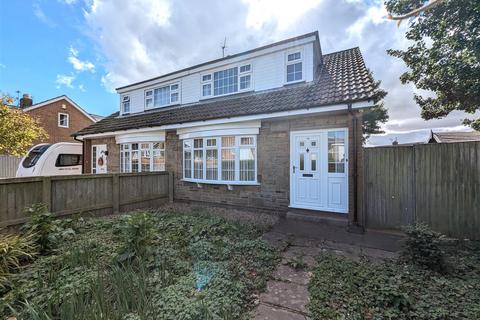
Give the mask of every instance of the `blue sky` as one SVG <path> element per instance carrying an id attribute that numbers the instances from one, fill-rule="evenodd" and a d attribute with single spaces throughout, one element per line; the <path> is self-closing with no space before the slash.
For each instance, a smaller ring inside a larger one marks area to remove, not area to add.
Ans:
<path id="1" fill-rule="evenodd" d="M 18 89 L 21 93 L 29 93 L 33 96 L 34 102 L 39 102 L 59 95 L 66 94 L 79 104 L 90 112 L 102 115 L 108 115 L 117 109 L 117 95 L 109 91 L 103 86 L 101 80 L 105 72 L 101 66 L 102 57 L 91 47 L 95 45 L 89 37 L 83 25 L 83 3 L 77 2 L 70 4 L 60 1 L 14 1 L 0 0 L 2 16 L 0 20 L 0 36 L 3 44 L 0 53 L 0 91 L 16 97 Z M 69 58 L 76 63 L 76 70 Z"/>
<path id="2" fill-rule="evenodd" d="M 420 110 L 413 100 L 413 94 L 420 92 L 412 86 L 400 84 L 399 77 L 407 69 L 403 62 L 386 54 L 386 49 L 405 49 L 410 43 L 404 38 L 408 23 L 400 25 L 385 19 L 387 13 L 381 0 L 297 0 L 293 3 L 289 0 L 45 0 L 0 0 L 0 36 L 2 43 L 0 47 L 0 92 L 16 95 L 16 91 L 31 94 L 36 103 L 65 93 L 89 112 L 106 116 L 118 110 L 118 100 L 114 88 L 220 57 L 222 41 L 227 37 L 227 54 L 233 54 L 283 39 L 319 30 L 322 51 L 326 53 L 359 46 L 368 67 L 388 92 L 385 102 L 389 110 L 390 121 L 383 127 L 388 134 L 371 138 L 371 144 L 388 144 L 397 137 L 400 144 L 426 139 L 431 130 L 466 130 L 460 124 L 465 115 L 455 113 L 441 120 L 423 121 L 420 116 Z"/>

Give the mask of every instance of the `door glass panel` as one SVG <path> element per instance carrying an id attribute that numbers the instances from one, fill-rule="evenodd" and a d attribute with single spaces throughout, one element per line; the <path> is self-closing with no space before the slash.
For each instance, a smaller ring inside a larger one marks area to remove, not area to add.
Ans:
<path id="1" fill-rule="evenodd" d="M 301 168 L 299 168 L 302 172 L 304 169 L 304 155 L 302 152 L 300 155 L 300 160 L 299 167 Z"/>
<path id="2" fill-rule="evenodd" d="M 304 146 L 304 141 L 300 141 L 300 145 L 299 143 L 300 147 L 302 147 Z"/>
<path id="3" fill-rule="evenodd" d="M 312 142 L 311 140 L 311 146 L 314 147 L 318 144 L 317 143 L 314 139 Z"/>
<path id="4" fill-rule="evenodd" d="M 328 134 L 328 173 L 345 173 L 345 131 L 330 131 Z"/>
<path id="5" fill-rule="evenodd" d="M 313 153 L 310 155 L 311 159 L 311 171 L 316 171 L 317 163 L 317 154 L 315 153 Z"/>

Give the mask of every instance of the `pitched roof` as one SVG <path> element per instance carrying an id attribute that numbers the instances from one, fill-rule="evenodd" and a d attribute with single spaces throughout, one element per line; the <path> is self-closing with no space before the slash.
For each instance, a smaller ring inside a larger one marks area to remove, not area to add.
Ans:
<path id="1" fill-rule="evenodd" d="M 360 50 L 358 47 L 323 55 L 323 64 L 316 80 L 310 83 L 303 83 L 266 91 L 238 94 L 232 96 L 212 99 L 191 104 L 153 110 L 136 114 L 120 116 L 117 112 L 94 124 L 77 132 L 75 136 L 166 125 L 250 115 L 267 114 L 277 112 L 311 108 L 321 106 L 359 101 L 371 100 L 375 98 L 374 82 L 364 63 Z"/>
<path id="2" fill-rule="evenodd" d="M 76 103 L 66 95 L 62 95 L 53 98 L 36 103 L 29 107 L 23 108 L 22 110 L 26 112 L 27 112 L 34 109 L 42 107 L 61 100 L 65 100 L 67 101 L 73 106 L 77 109 L 89 119 L 94 122 L 97 122 L 97 119 L 90 114 L 88 113 Z"/>
<path id="3" fill-rule="evenodd" d="M 446 143 L 459 142 L 476 141 L 480 141 L 480 132 L 474 131 L 470 131 L 472 132 L 441 132 L 433 133 L 432 131 L 432 138 L 438 143 Z"/>

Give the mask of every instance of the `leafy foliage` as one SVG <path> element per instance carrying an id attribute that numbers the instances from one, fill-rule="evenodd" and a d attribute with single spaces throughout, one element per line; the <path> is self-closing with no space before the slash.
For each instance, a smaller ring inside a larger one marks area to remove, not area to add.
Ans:
<path id="1" fill-rule="evenodd" d="M 375 105 L 371 108 L 366 111 L 363 115 L 363 120 L 362 127 L 364 136 L 364 140 L 367 140 L 371 134 L 379 134 L 385 132 L 381 128 L 381 124 L 385 123 L 389 120 L 388 111 L 385 107 L 383 100 L 387 94 L 387 92 L 381 88 L 381 82 L 377 81 L 375 84 Z"/>
<path id="2" fill-rule="evenodd" d="M 418 224 L 406 227 L 404 230 L 408 237 L 405 243 L 403 253 L 404 258 L 411 262 L 428 268 L 432 270 L 441 272 L 446 271 L 446 265 L 444 256 L 444 252 L 441 247 L 444 238 L 441 234 L 434 231 L 424 224 Z"/>
<path id="3" fill-rule="evenodd" d="M 8 107 L 13 102 L 12 98 L 6 95 L 2 95 L 0 98 L 0 154 L 8 154 L 18 156 L 23 156 L 34 143 L 35 141 L 39 141 L 48 137 L 47 133 L 40 125 L 39 121 L 28 114 L 16 108 Z"/>
<path id="4" fill-rule="evenodd" d="M 403 60 L 410 69 L 400 77 L 402 83 L 413 82 L 418 89 L 434 91 L 435 97 L 415 95 L 415 99 L 422 110 L 422 117 L 427 120 L 444 117 L 454 110 L 461 110 L 471 114 L 480 109 L 480 43 L 478 26 L 480 25 L 480 2 L 476 0 L 445 0 L 424 12 L 410 23 L 406 37 L 415 43 L 406 50 L 388 50 L 389 54 Z M 386 0 L 385 4 L 388 11 L 394 14 L 404 14 L 423 5 L 425 0 Z M 480 130 L 480 119 L 474 120 L 465 120 L 464 124 L 470 124 L 475 130 Z"/>
<path id="5" fill-rule="evenodd" d="M 422 319 L 480 319 L 480 248 L 455 247 L 451 253 L 451 259 L 456 261 L 455 272 L 447 275 L 435 272 L 425 268 L 420 268 L 415 264 L 411 264 L 398 261 L 388 261 L 382 264 L 373 264 L 366 260 L 355 262 L 346 257 L 342 257 L 331 254 L 324 254 L 319 258 L 319 262 L 309 286 L 311 298 L 309 308 L 313 319 Z"/>
<path id="6" fill-rule="evenodd" d="M 1 300 L 6 304 L 10 305 L 13 311 L 3 306 L 3 314 L 13 314 L 22 319 L 183 319 L 187 320 L 204 319 L 243 319 L 252 302 L 252 293 L 263 288 L 277 261 L 277 254 L 260 239 L 261 231 L 250 225 L 242 224 L 202 214 L 154 214 L 141 212 L 112 219 L 107 218 L 90 220 L 77 227 L 69 241 L 57 243 L 55 250 L 47 252 L 8 278 L 14 284 Z M 125 253 L 132 253 L 128 258 L 120 259 Z"/>
<path id="7" fill-rule="evenodd" d="M 37 253 L 37 249 L 31 235 L 24 236 L 11 234 L 0 234 L 0 289 L 5 289 L 8 284 L 8 278 L 11 274 L 13 272 L 19 269 L 23 263 L 33 259 Z"/>

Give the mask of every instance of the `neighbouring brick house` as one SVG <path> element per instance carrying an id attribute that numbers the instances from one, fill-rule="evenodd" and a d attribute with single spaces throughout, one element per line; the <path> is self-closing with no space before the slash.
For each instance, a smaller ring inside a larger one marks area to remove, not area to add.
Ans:
<path id="1" fill-rule="evenodd" d="M 184 69 L 117 89 L 120 101 L 120 111 L 76 133 L 75 137 L 84 141 L 84 169 L 86 173 L 98 172 L 99 161 L 107 167 L 107 172 L 137 172 L 166 170 L 174 174 L 174 196 L 176 200 L 196 201 L 272 210 L 284 212 L 291 208 L 309 209 L 314 215 L 332 211 L 345 219 L 356 220 L 361 213 L 362 171 L 362 112 L 375 104 L 374 82 L 365 65 L 359 49 L 355 48 L 322 55 L 318 33 L 314 32 Z"/>
<path id="2" fill-rule="evenodd" d="M 93 124 L 97 121 L 98 117 L 88 113 L 66 95 L 59 96 L 51 99 L 34 104 L 32 104 L 32 100 L 26 93 L 20 100 L 20 109 L 36 118 L 40 121 L 41 126 L 45 129 L 48 134 L 48 139 L 36 142 L 37 143 L 76 142 L 72 135 L 78 131 Z"/>

